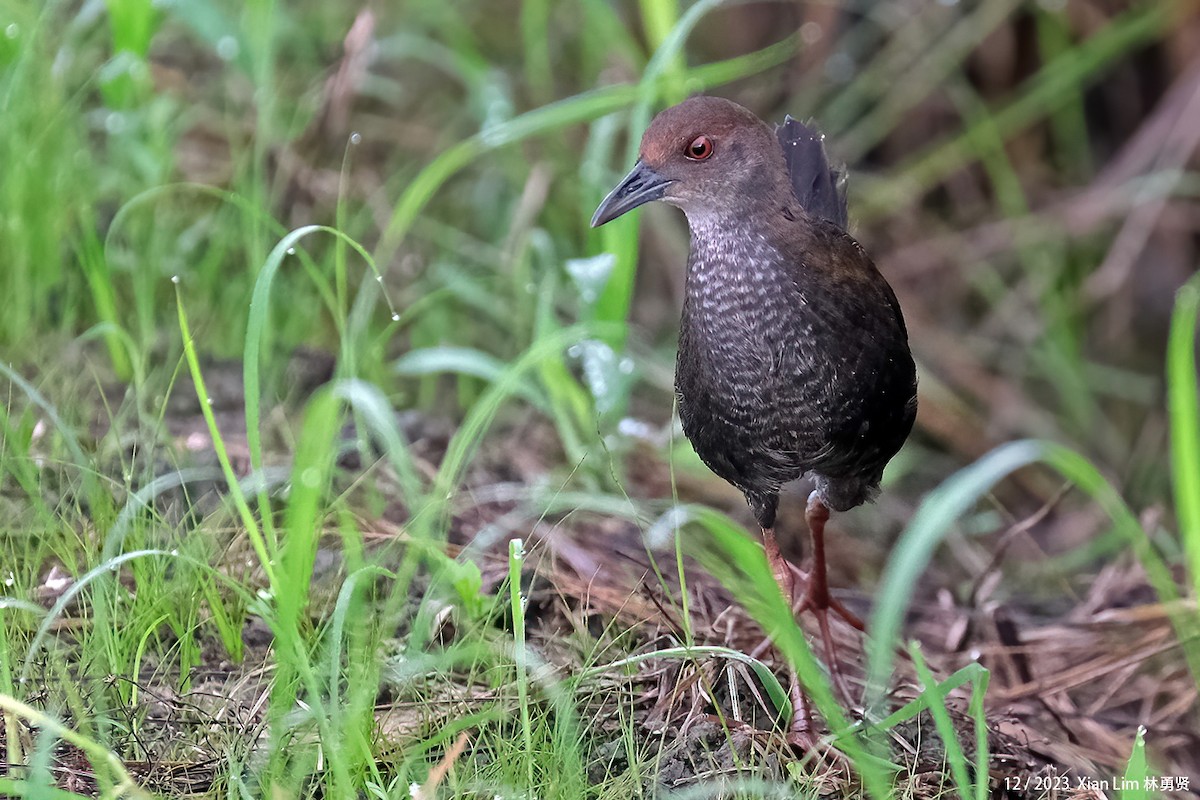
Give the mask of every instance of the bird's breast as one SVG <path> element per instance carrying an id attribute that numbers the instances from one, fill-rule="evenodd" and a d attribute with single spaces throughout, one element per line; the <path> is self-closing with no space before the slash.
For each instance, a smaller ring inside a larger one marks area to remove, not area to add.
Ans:
<path id="1" fill-rule="evenodd" d="M 762 234 L 744 232 L 737 236 L 694 237 L 689 258 L 681 332 L 681 349 L 688 349 L 707 369 L 740 382 L 768 376 L 780 368 L 781 356 L 788 349 L 802 348 L 806 337 L 811 336 L 813 324 L 803 289 L 795 281 L 794 272 Z"/>

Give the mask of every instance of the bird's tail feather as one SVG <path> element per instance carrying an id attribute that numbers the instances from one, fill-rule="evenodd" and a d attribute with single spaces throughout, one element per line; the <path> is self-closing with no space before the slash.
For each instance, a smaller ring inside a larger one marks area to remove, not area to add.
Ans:
<path id="1" fill-rule="evenodd" d="M 776 134 L 783 150 L 795 194 L 802 207 L 810 214 L 827 219 L 843 228 L 847 228 L 848 220 L 846 189 L 846 172 L 844 166 L 831 166 L 824 145 L 824 135 L 787 115 L 783 124 L 776 127 Z"/>

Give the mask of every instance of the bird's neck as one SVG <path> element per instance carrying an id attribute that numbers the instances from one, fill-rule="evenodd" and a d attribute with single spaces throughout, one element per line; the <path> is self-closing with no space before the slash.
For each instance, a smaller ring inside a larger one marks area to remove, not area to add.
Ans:
<path id="1" fill-rule="evenodd" d="M 710 277 L 733 288 L 740 284 L 763 282 L 774 283 L 781 279 L 790 280 L 782 254 L 772 242 L 771 232 L 752 215 L 689 214 L 690 246 L 688 269 L 689 284 L 695 283 L 694 279 L 706 279 Z"/>
<path id="2" fill-rule="evenodd" d="M 794 268 L 774 244 L 767 228 L 751 219 L 697 218 L 689 214 L 691 240 L 686 281 L 684 317 L 697 326 L 742 324 L 754 327 L 754 321 L 770 318 L 769 308 L 794 306 L 796 290 Z"/>

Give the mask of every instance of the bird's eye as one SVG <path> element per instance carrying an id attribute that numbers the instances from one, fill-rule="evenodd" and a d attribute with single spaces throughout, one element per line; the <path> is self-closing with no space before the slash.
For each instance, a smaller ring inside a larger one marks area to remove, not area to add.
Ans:
<path id="1" fill-rule="evenodd" d="M 686 157 L 692 160 L 704 160 L 708 158 L 713 154 L 714 148 L 712 140 L 706 136 L 702 135 L 695 138 L 685 149 L 684 153 Z"/>

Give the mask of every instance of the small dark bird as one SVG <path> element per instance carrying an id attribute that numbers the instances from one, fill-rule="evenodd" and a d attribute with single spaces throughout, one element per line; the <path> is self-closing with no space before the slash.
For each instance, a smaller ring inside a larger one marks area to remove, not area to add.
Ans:
<path id="1" fill-rule="evenodd" d="M 762 529 L 765 551 L 785 596 L 795 602 L 794 575 L 778 550 L 773 531 L 781 486 L 808 473 L 815 483 L 806 514 L 813 542 L 814 565 L 800 609 L 817 615 L 832 670 L 837 669 L 827 618 L 829 608 L 861 631 L 862 622 L 828 593 L 823 536 L 830 510 L 845 511 L 875 497 L 883 471 L 910 433 L 916 413 L 916 372 L 897 296 L 857 241 L 848 234 L 844 175 L 830 166 L 821 137 L 790 117 L 774 130 L 742 106 L 720 98 L 695 97 L 660 113 L 645 132 L 636 165 L 598 207 L 591 224 L 597 227 L 649 201 L 662 200 L 685 211 L 691 236 L 676 372 L 676 387 L 683 430 L 704 462 L 717 474 L 741 490 Z"/>

